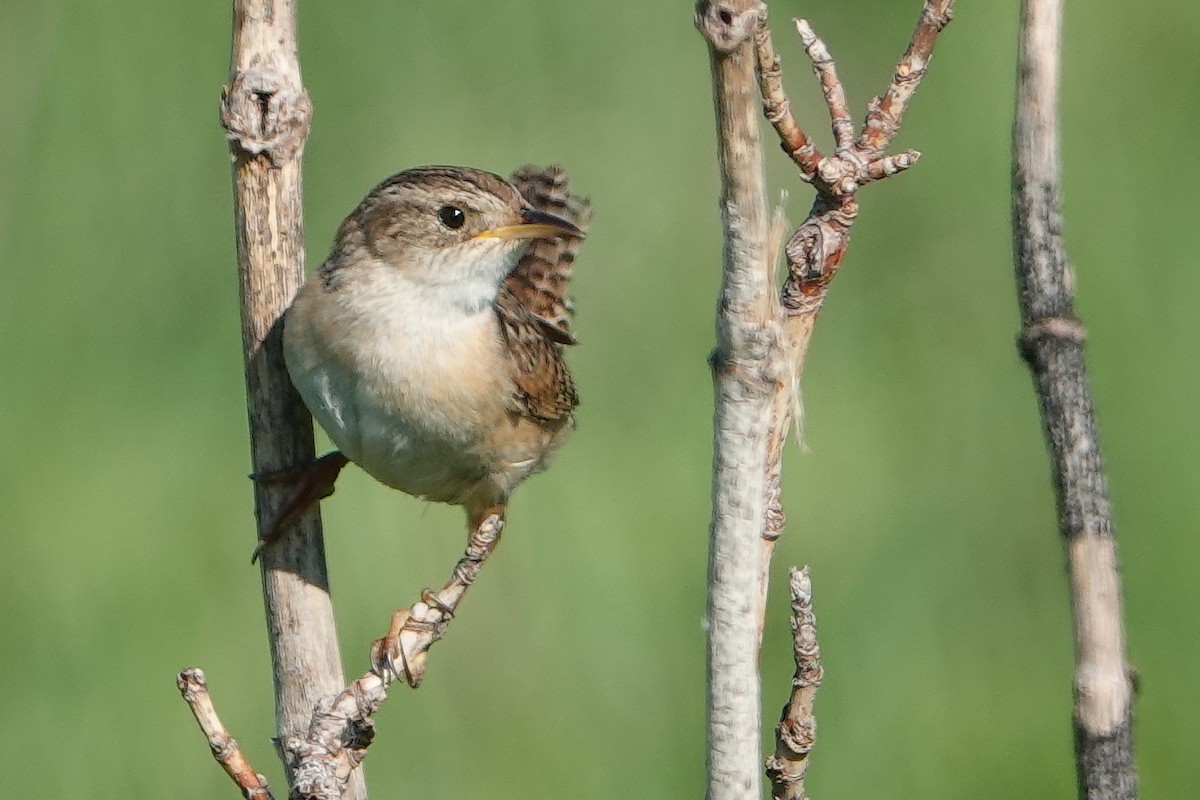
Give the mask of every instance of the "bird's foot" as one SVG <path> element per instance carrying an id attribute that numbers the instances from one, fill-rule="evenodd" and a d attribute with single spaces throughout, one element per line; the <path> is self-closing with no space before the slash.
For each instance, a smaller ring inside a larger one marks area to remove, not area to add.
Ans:
<path id="1" fill-rule="evenodd" d="M 386 683 L 399 677 L 399 671 L 396 667 L 396 661 L 400 661 L 406 679 L 412 687 L 413 682 L 407 662 L 407 658 L 401 645 L 399 638 L 412 615 L 406 608 L 394 612 L 388 633 L 383 637 L 374 641 L 371 646 L 370 653 L 371 670 Z"/>
<path id="2" fill-rule="evenodd" d="M 425 632 L 432 627 L 431 623 L 415 620 L 410 609 L 401 609 L 394 612 L 387 635 L 372 642 L 370 653 L 371 670 L 386 683 L 402 677 L 411 688 L 417 688 L 422 681 L 424 670 L 425 652 L 421 651 L 411 660 L 401 641 L 401 636 L 406 629 Z"/>
<path id="3" fill-rule="evenodd" d="M 370 657 L 372 671 L 386 682 L 403 677 L 410 687 L 417 688 L 423 677 L 425 657 L 425 648 L 412 657 L 405 649 L 401 637 L 405 630 L 430 635 L 435 639 L 439 638 L 445 625 L 454 615 L 454 607 L 443 600 L 435 590 L 427 588 L 421 591 L 421 598 L 424 608 L 417 606 L 412 609 L 401 609 L 394 612 L 387 635 L 372 642 Z"/>
<path id="4" fill-rule="evenodd" d="M 350 460 L 339 451 L 333 451 L 305 465 L 275 471 L 255 473 L 250 476 L 255 482 L 266 484 L 289 483 L 295 484 L 292 494 L 278 510 L 267 525 L 252 556 L 251 563 L 257 560 L 262 551 L 281 539 L 286 532 L 295 524 L 311 506 L 334 493 L 336 478 Z"/>

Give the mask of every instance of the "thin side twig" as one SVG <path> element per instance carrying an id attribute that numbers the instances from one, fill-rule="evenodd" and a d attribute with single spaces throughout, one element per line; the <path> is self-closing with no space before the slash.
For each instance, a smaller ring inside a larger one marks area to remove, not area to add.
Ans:
<path id="1" fill-rule="evenodd" d="M 859 141 L 866 151 L 877 156 L 883 153 L 899 131 L 904 114 L 927 69 L 938 34 L 951 21 L 953 0 L 925 0 L 917 25 L 911 37 L 909 46 L 899 60 L 891 82 L 883 96 L 872 99 Z"/>
<path id="2" fill-rule="evenodd" d="M 758 63 L 758 75 L 764 115 L 775 129 L 783 149 L 799 167 L 802 179 L 811 183 L 816 174 L 818 165 L 823 156 L 795 119 L 791 112 L 790 103 L 782 84 L 782 72 L 781 59 L 776 55 L 764 15 L 755 32 L 755 44 Z"/>
<path id="3" fill-rule="evenodd" d="M 920 154 L 910 150 L 887 157 L 863 143 L 879 104 L 875 101 L 859 139 L 854 139 L 846 97 L 829 50 L 805 19 L 793 21 L 822 87 L 836 144 L 834 156 L 823 156 L 812 144 L 790 113 L 790 103 L 782 86 L 782 69 L 764 16 L 760 17 L 754 38 L 764 114 L 775 128 L 782 146 L 799 167 L 801 180 L 813 184 L 818 193 L 808 217 L 784 247 L 789 268 L 781 294 L 781 321 L 787 373 L 791 376 L 790 385 L 775 393 L 767 454 L 768 526 L 764 531 L 763 561 L 769 563 L 774 543 L 782 530 L 784 515 L 778 501 L 783 446 L 798 403 L 797 389 L 816 321 L 830 285 L 844 257 L 851 227 L 858 214 L 857 191 L 861 186 L 915 165 Z M 885 107 L 895 128 L 928 63 L 936 34 L 950 17 L 953 0 L 926 2 L 911 41 L 895 72 L 910 76 L 888 97 L 896 96 Z"/>
<path id="4" fill-rule="evenodd" d="M 788 268 L 777 312 L 782 348 L 782 371 L 790 380 L 775 383 L 766 452 L 766 509 L 760 554 L 760 585 L 765 593 L 770 561 L 786 520 L 781 501 L 782 454 L 793 416 L 799 413 L 799 384 L 815 324 L 830 285 L 845 256 L 850 229 L 858 214 L 857 192 L 860 187 L 913 166 L 921 155 L 913 150 L 883 156 L 883 148 L 898 131 L 901 118 L 926 69 L 938 31 L 949 21 L 953 0 L 927 0 L 885 99 L 872 101 L 863 129 L 856 139 L 846 96 L 830 52 L 806 20 L 794 20 L 796 29 L 820 83 L 828 111 L 835 144 L 833 156 L 821 155 L 790 112 L 790 104 L 783 87 L 780 60 L 774 49 L 765 15 L 760 15 L 754 39 L 763 112 L 777 132 L 783 149 L 798 166 L 801 180 L 814 185 L 817 195 L 807 218 L 784 247 Z M 768 762 L 768 772 L 776 797 L 803 798 L 808 749 L 811 745 L 811 700 L 820 676 L 815 651 L 804 667 L 806 686 L 796 690 L 777 735 L 777 755 Z M 758 605 L 760 633 L 766 600 Z M 876 136 L 877 130 L 887 130 L 887 138 Z M 801 578 L 793 574 L 793 591 Z"/>
<path id="5" fill-rule="evenodd" d="M 448 625 L 469 588 L 475 581 L 499 539 L 504 522 L 497 516 L 491 516 L 472 534 L 465 552 L 454 568 L 450 580 L 436 593 L 425 593 L 424 599 L 394 615 L 389 635 L 397 637 L 399 648 L 394 655 L 383 651 L 381 638 L 372 648 L 371 661 L 377 666 L 316 707 L 306 734 L 283 741 L 283 747 L 294 767 L 294 778 L 289 800 L 341 800 L 348 780 L 356 773 L 374 736 L 373 716 L 387 698 L 393 680 L 402 679 L 415 688 L 423 679 L 428 649 L 444 636 Z"/>
<path id="6" fill-rule="evenodd" d="M 389 635 L 397 637 L 398 651 L 394 656 L 381 650 L 382 638 L 372 647 L 371 660 L 376 667 L 348 685 L 316 703 L 302 733 L 284 738 L 279 743 L 290 777 L 289 800 L 342 800 L 365 785 L 355 778 L 375 733 L 372 716 L 387 698 L 391 682 L 401 678 L 414 688 L 422 681 L 428 649 L 442 637 L 466 593 L 477 578 L 498 540 L 504 523 L 498 516 L 489 517 L 470 537 L 466 551 L 455 566 L 450 579 L 439 592 L 425 592 L 422 600 L 395 613 Z M 217 759 L 249 800 L 272 800 L 265 778 L 252 769 L 238 746 L 221 723 L 212 704 L 203 672 L 196 667 L 180 672 L 177 683 Z"/>
<path id="7" fill-rule="evenodd" d="M 1138 795 L 1133 752 L 1132 715 L 1133 687 L 1127 662 L 1115 533 L 1083 350 L 1084 330 L 1074 312 L 1074 280 L 1062 236 L 1058 118 L 1058 84 L 1062 11 L 1061 0 L 1025 0 L 1022 11 L 1014 145 L 1013 215 L 1015 264 L 1022 324 L 1018 348 L 1031 369 L 1051 457 L 1061 533 L 1065 542 L 1075 629 L 1076 660 L 1074 725 L 1079 796 L 1088 800 L 1131 800 Z"/>
<path id="8" fill-rule="evenodd" d="M 823 670 L 812 601 L 812 588 L 809 567 L 799 569 L 792 567 L 789 572 L 789 584 L 791 603 L 791 626 L 796 669 L 792 681 L 792 691 L 776 728 L 776 750 L 774 756 L 767 760 L 767 771 L 772 787 L 772 796 L 778 800 L 807 800 L 805 785 L 809 754 L 815 744 L 816 724 L 813 708 L 816 693 L 823 679 Z"/>
<path id="9" fill-rule="evenodd" d="M 830 117 L 832 130 L 835 141 L 835 153 L 840 153 L 849 149 L 853 144 L 853 125 L 844 88 L 838 78 L 835 63 L 826 45 L 816 34 L 806 19 L 795 19 L 794 24 L 814 70 L 818 78 Z"/>
<path id="10" fill-rule="evenodd" d="M 204 672 L 198 668 L 189 668 L 180 672 L 177 677 L 177 686 L 206 738 L 214 757 L 237 786 L 247 800 L 274 800 L 265 777 L 254 770 L 243 753 L 237 741 L 230 735 L 217 714 L 211 698 Z"/>
<path id="11" fill-rule="evenodd" d="M 313 110 L 299 75 L 295 0 L 234 0 L 231 76 L 221 98 L 221 119 L 232 154 L 235 221 L 252 468 L 255 473 L 270 472 L 310 462 L 314 456 L 311 418 L 289 380 L 282 356 L 280 320 L 302 282 L 304 271 L 301 160 Z M 319 513 L 315 507 L 279 545 L 262 552 L 261 568 L 276 698 L 276 727 L 281 741 L 306 731 L 315 703 L 339 691 L 345 683 L 329 591 Z M 259 540 L 263 539 L 264 527 L 287 500 L 288 487 L 259 482 L 254 488 Z M 365 798 L 365 787 L 357 776 L 345 796 L 350 800 Z"/>

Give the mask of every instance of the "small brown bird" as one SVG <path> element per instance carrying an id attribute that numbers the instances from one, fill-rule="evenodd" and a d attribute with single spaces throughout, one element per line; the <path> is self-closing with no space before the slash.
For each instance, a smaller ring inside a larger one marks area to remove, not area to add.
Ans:
<path id="1" fill-rule="evenodd" d="M 494 514 L 502 519 L 511 492 L 526 477 L 545 468 L 572 428 L 577 393 L 563 357 L 563 346 L 576 342 L 570 330 L 571 307 L 566 292 L 575 255 L 590 213 L 589 202 L 571 194 L 566 176 L 557 168 L 524 167 L 509 179 L 471 168 L 434 166 L 400 172 L 376 186 L 340 226 L 329 258 L 301 289 L 284 319 L 284 352 L 289 375 L 310 410 L 338 448 L 303 471 L 295 494 L 269 527 L 260 549 L 275 540 L 314 502 L 330 494 L 340 469 L 351 460 L 383 484 L 421 498 L 464 506 L 470 533 Z"/>

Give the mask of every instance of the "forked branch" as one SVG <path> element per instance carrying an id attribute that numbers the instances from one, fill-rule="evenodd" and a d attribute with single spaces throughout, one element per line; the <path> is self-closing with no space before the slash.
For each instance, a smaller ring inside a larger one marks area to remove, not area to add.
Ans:
<path id="1" fill-rule="evenodd" d="M 451 579 L 437 592 L 426 591 L 420 601 L 395 613 L 389 632 L 372 647 L 371 658 L 374 668 L 330 697 L 320 699 L 313 711 L 305 733 L 284 738 L 280 743 L 291 778 L 290 800 L 342 800 L 375 734 L 372 716 L 387 698 L 390 684 L 400 678 L 415 688 L 422 681 L 428 649 L 444 636 L 449 622 L 498 541 L 504 523 L 498 516 L 491 516 L 471 535 L 465 552 L 452 571 Z M 179 673 L 179 686 L 217 759 L 246 797 L 252 800 L 269 800 L 271 796 L 264 779 L 252 770 L 237 745 L 221 725 L 209 698 L 202 671 L 194 668 Z"/>
<path id="2" fill-rule="evenodd" d="M 754 35 L 764 113 L 775 129 L 784 150 L 798 166 L 801 180 L 813 184 L 818 196 L 805 222 L 795 233 L 785 248 L 789 271 L 782 298 L 794 354 L 802 359 L 807 346 L 796 338 L 811 336 L 810 318 L 820 310 L 828 285 L 842 262 L 851 226 L 859 213 L 855 197 L 859 187 L 914 166 L 921 154 L 911 149 L 889 156 L 882 153 L 899 130 L 902 118 L 928 65 L 937 34 L 950 20 L 953 0 L 926 0 L 910 44 L 900 60 L 886 94 L 871 101 L 863 127 L 855 137 L 845 92 L 828 49 L 806 20 L 795 20 L 795 26 L 821 85 L 836 142 L 833 155 L 822 155 L 793 116 L 782 82 L 782 69 L 764 16 Z"/>
<path id="3" fill-rule="evenodd" d="M 817 317 L 831 282 L 843 261 L 851 227 L 859 212 L 855 194 L 861 186 L 912 167 L 921 155 L 913 149 L 885 157 L 881 152 L 898 131 L 904 112 L 926 70 L 937 34 L 950 19 L 953 0 L 926 0 L 909 46 L 898 63 L 891 83 L 883 98 L 872 99 L 863 128 L 855 137 L 845 92 L 828 49 L 805 19 L 794 23 L 823 91 L 835 141 L 834 155 L 821 154 L 792 114 L 790 102 L 783 87 L 781 62 L 775 51 L 765 14 L 759 19 L 754 38 L 764 115 L 777 131 L 782 148 L 798 166 L 801 180 L 813 185 L 818 194 L 805 222 L 794 232 L 784 249 L 787 261 L 787 275 L 780 296 L 780 320 L 790 381 L 776 396 L 768 450 L 769 519 L 775 522 L 775 529 L 764 531 L 767 563 L 784 514 L 778 503 L 782 450 L 797 403 L 795 394 Z"/>
<path id="4" fill-rule="evenodd" d="M 913 166 L 920 155 L 912 150 L 885 156 L 882 151 L 898 130 L 906 107 L 927 66 L 936 36 L 949 19 L 953 0 L 926 1 L 915 32 L 886 93 L 871 104 L 864 127 L 856 137 L 846 96 L 829 51 L 804 20 L 796 27 L 820 81 L 834 132 L 835 153 L 823 155 L 793 116 L 782 82 L 782 71 L 766 23 L 766 5 L 759 0 L 699 0 L 695 23 L 710 45 L 722 188 L 721 205 L 725 239 L 724 273 L 717 322 L 718 343 L 712 361 L 716 393 L 713 502 L 709 563 L 708 799 L 758 797 L 760 749 L 757 664 L 770 556 L 784 525 L 780 473 L 783 447 L 797 402 L 797 387 L 814 325 L 830 283 L 842 261 L 857 211 L 857 188 Z M 813 185 L 818 195 L 807 219 L 785 246 L 789 272 L 781 292 L 776 289 L 767 218 L 758 122 L 751 108 L 755 95 L 804 181 Z"/>
<path id="5" fill-rule="evenodd" d="M 804 19 L 794 23 L 822 89 L 835 143 L 833 155 L 823 155 L 794 117 L 783 85 L 781 64 L 773 44 L 765 15 L 760 16 L 754 38 L 764 115 L 775 129 L 783 149 L 797 166 L 801 180 L 813 185 L 817 196 L 807 218 L 786 244 L 787 274 L 780 296 L 778 322 L 786 351 L 783 361 L 790 381 L 776 385 L 765 466 L 767 475 L 760 583 L 764 587 L 772 553 L 785 521 L 780 499 L 782 453 L 793 413 L 798 413 L 797 389 L 818 314 L 848 247 L 850 229 L 858 214 L 857 192 L 860 187 L 914 166 L 921 155 L 912 149 L 885 156 L 885 149 L 898 132 L 905 111 L 928 65 L 937 35 L 950 19 L 953 0 L 926 0 L 908 48 L 901 57 L 885 95 L 871 100 L 863 127 L 855 134 L 847 97 L 828 48 Z M 775 797 L 797 799 L 805 797 L 803 780 L 815 731 L 810 705 L 821 675 L 810 608 L 801 598 L 809 597 L 807 571 L 792 576 L 794 619 L 798 669 L 792 697 L 778 730 L 776 755 L 767 764 Z"/>

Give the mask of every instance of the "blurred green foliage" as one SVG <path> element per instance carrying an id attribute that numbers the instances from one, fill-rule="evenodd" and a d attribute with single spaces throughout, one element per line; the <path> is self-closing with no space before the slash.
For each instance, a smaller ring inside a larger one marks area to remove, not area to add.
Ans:
<path id="1" fill-rule="evenodd" d="M 309 265 L 318 265 L 340 217 L 381 177 L 416 163 L 463 163 L 505 172 L 526 161 L 562 163 L 597 210 L 575 279 L 581 347 L 570 353 L 584 401 L 577 434 L 554 468 L 518 492 L 504 545 L 431 661 L 426 686 L 389 701 L 367 766 L 374 797 L 700 797 L 703 783 L 703 614 L 712 396 L 706 364 L 721 254 L 707 56 L 686 2 L 513 3 L 301 3 L 302 60 L 316 115 L 305 162 Z M 0 757 L 8 797 L 232 797 L 173 686 L 179 667 L 203 665 L 225 720 L 257 766 L 281 782 L 271 749 L 270 684 L 251 525 L 228 162 L 215 108 L 228 63 L 229 4 L 8 2 L 0 15 L 0 507 L 0 613 L 5 621 L 0 658 Z M 807 453 L 791 448 L 785 476 L 790 525 L 778 551 L 764 662 L 766 729 L 787 692 L 790 669 L 783 573 L 788 562 L 812 564 L 828 679 L 818 700 L 820 735 L 809 786 L 815 797 L 1071 797 L 1071 638 L 1064 573 L 1035 402 L 1016 350 L 1008 213 L 1008 155 L 1017 3 L 961 2 L 897 144 L 925 152 L 919 168 L 868 190 L 847 262 L 819 327 L 804 382 Z M 1116 0 L 1068 7 L 1064 96 L 1065 214 L 1121 542 L 1132 658 L 1142 676 L 1135 731 L 1145 796 L 1184 797 L 1197 787 L 1200 525 L 1195 300 L 1200 294 L 1196 214 L 1200 4 L 1168 0 L 1143 14 Z M 462 543 L 460 514 L 385 490 L 351 469 L 325 510 L 331 568 L 348 668 L 357 673 L 393 607 L 444 578 Z M 798 117 L 828 142 L 818 91 L 786 19 L 805 13 L 834 50 L 856 109 L 883 86 L 916 18 L 918 0 L 773 2 L 773 19 Z M 801 220 L 810 194 L 770 145 L 769 176 Z"/>

